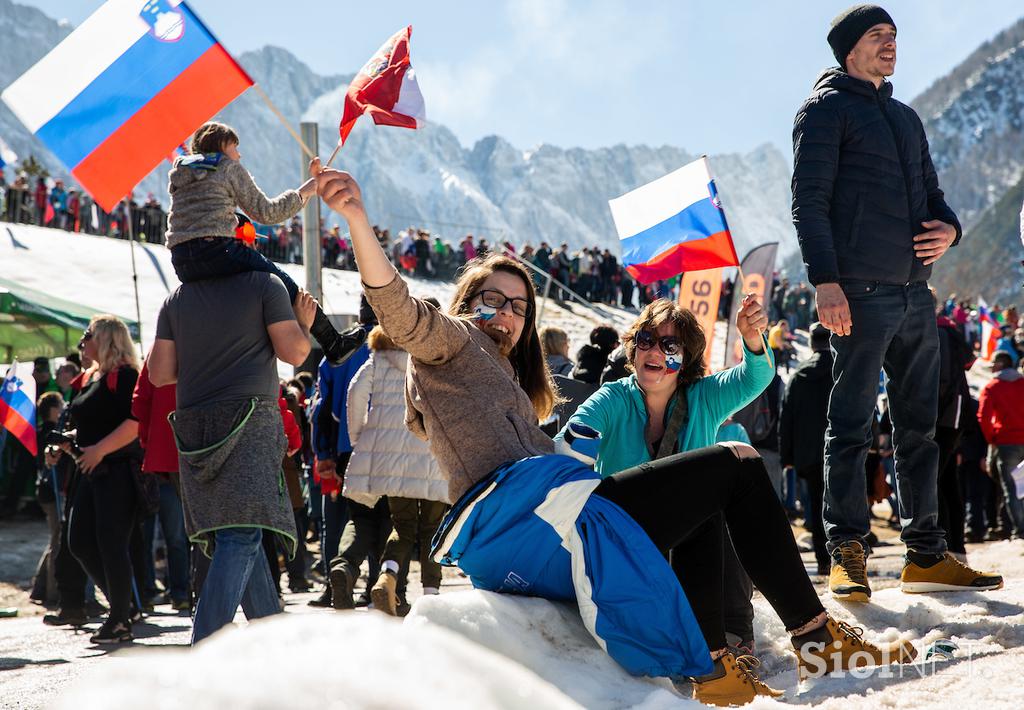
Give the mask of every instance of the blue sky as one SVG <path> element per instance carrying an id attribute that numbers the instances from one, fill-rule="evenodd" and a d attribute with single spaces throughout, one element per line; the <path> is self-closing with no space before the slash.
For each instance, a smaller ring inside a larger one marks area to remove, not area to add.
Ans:
<path id="1" fill-rule="evenodd" d="M 835 63 L 825 40 L 830 19 L 848 5 L 848 1 L 743 0 L 697 1 L 520 0 L 479 2 L 372 2 L 249 0 L 193 0 L 189 2 L 233 54 L 271 44 L 286 47 L 321 75 L 356 71 L 382 42 L 404 24 L 413 24 L 413 59 L 427 103 L 428 119 L 448 125 L 466 146 L 485 135 L 500 134 L 522 149 L 542 143 L 591 148 L 619 143 L 680 146 L 694 153 L 744 152 L 769 141 L 789 154 L 792 117 L 821 69 Z M 897 98 L 909 101 L 985 41 L 1024 15 L 1021 0 L 989 0 L 979 4 L 958 0 L 892 0 L 884 4 L 897 22 L 899 49 L 894 85 Z M 18 0 L 77 25 L 102 3 L 98 0 Z"/>

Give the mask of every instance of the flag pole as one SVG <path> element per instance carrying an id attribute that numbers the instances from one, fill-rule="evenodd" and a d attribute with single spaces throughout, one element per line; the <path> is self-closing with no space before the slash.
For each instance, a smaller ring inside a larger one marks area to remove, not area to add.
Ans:
<path id="1" fill-rule="evenodd" d="M 769 355 L 769 348 L 767 336 L 764 331 L 759 331 L 763 345 L 764 355 L 770 364 L 775 365 Z M 745 278 L 744 273 L 740 264 L 737 264 L 737 281 L 741 289 L 740 294 L 741 300 L 743 296 L 743 289 L 745 285 Z M 736 288 L 734 285 L 733 292 L 733 297 L 736 298 Z M 761 307 L 765 307 L 763 303 Z M 728 352 L 726 355 L 728 359 Z"/>
<path id="2" fill-rule="evenodd" d="M 323 167 L 325 168 L 329 167 L 341 149 L 342 147 L 342 142 L 340 138 L 334 150 L 326 162 Z"/>
<path id="3" fill-rule="evenodd" d="M 745 277 L 741 265 L 741 261 L 735 253 L 735 248 L 733 245 L 733 253 L 736 260 L 737 276 L 737 281 L 741 289 L 741 300 L 742 298 L 742 289 L 745 284 Z M 760 332 L 764 350 L 764 355 L 769 363 L 773 363 L 768 353 L 768 344 L 767 337 L 764 331 Z M 714 177 L 710 166 L 710 162 L 706 154 L 702 154 L 701 158 L 703 161 L 708 175 L 714 185 Z M 723 221 L 728 231 L 728 224 L 725 215 L 724 209 L 720 207 Z M 725 355 L 726 360 L 725 364 L 728 366 L 729 355 L 727 351 Z M 734 284 L 733 293 L 734 299 L 736 295 L 736 288 Z M 717 185 L 715 189 L 717 193 Z M 761 307 L 765 307 L 764 303 Z"/>
<path id="4" fill-rule="evenodd" d="M 312 160 L 316 157 L 315 153 L 309 148 L 294 129 L 287 119 L 275 104 L 271 100 L 259 84 L 254 82 L 252 86 L 281 123 L 285 127 L 300 146 L 309 159 Z"/>
<path id="5" fill-rule="evenodd" d="M 138 330 L 140 347 L 142 347 L 143 337 L 141 313 L 138 284 L 138 278 L 135 255 L 135 244 L 132 221 L 131 202 L 131 193 L 125 199 L 124 221 L 126 222 L 126 227 L 130 244 L 130 250 L 136 312 Z"/>

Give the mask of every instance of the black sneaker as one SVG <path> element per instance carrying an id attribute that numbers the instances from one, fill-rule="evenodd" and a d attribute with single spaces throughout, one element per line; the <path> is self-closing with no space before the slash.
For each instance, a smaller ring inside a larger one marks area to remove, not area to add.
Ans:
<path id="1" fill-rule="evenodd" d="M 293 593 L 302 593 L 310 591 L 313 586 L 311 582 L 304 578 L 299 578 L 294 581 L 289 580 L 289 590 Z"/>
<path id="2" fill-rule="evenodd" d="M 321 595 L 314 599 L 307 602 L 308 606 L 327 608 L 332 606 L 332 595 L 331 586 L 327 585 Z"/>
<path id="3" fill-rule="evenodd" d="M 104 645 L 125 643 L 133 641 L 133 636 L 129 624 L 124 622 L 114 622 L 109 619 L 107 619 L 97 632 L 90 637 L 90 642 L 96 644 Z"/>
<path id="4" fill-rule="evenodd" d="M 361 325 L 356 325 L 346 331 L 335 333 L 333 339 L 325 338 L 330 342 L 319 341 L 323 349 L 325 357 L 331 365 L 336 366 L 342 364 L 358 350 L 366 340 L 367 332 Z"/>
<path id="5" fill-rule="evenodd" d="M 43 623 L 52 626 L 61 626 L 65 625 L 76 626 L 82 626 L 88 622 L 88 618 L 84 609 L 65 609 L 61 608 L 56 614 L 48 614 L 43 617 Z"/>

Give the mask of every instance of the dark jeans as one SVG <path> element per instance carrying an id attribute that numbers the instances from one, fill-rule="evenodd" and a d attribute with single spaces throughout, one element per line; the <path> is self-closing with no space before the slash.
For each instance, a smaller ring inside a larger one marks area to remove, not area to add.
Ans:
<path id="1" fill-rule="evenodd" d="M 278 598 L 273 591 L 270 573 L 261 549 L 262 529 L 250 527 L 217 529 L 214 551 L 197 604 L 193 623 L 192 646 L 232 621 L 240 604 L 248 620 L 274 615 L 281 612 Z"/>
<path id="2" fill-rule="evenodd" d="M 93 473 L 82 476 L 75 493 L 75 500 L 72 508 L 68 534 L 71 551 L 87 573 L 103 591 L 110 605 L 110 619 L 116 622 L 128 622 L 132 596 L 132 566 L 129 553 L 130 538 L 137 526 L 137 499 L 135 485 L 128 462 L 104 462 Z"/>
<path id="3" fill-rule="evenodd" d="M 964 488 L 966 523 L 968 529 L 974 534 L 982 535 L 990 528 L 999 527 L 999 522 L 994 501 L 997 495 L 996 484 L 980 467 L 980 461 L 974 460 L 966 460 L 959 466 L 959 475 Z"/>
<path id="4" fill-rule="evenodd" d="M 825 489 L 823 514 L 830 553 L 843 542 L 855 539 L 865 543 L 870 530 L 869 509 L 864 486 L 865 461 L 872 439 L 871 423 L 877 400 L 879 371 L 884 369 L 889 379 L 887 388 L 895 449 L 896 491 L 903 543 L 916 552 L 942 554 L 946 549 L 945 535 L 938 523 L 937 483 L 939 451 L 934 439 L 937 405 L 939 351 L 933 300 L 924 281 L 901 286 L 861 281 L 844 281 L 842 287 L 849 302 L 853 329 L 848 337 L 831 336 L 831 346 L 835 356 L 825 444 Z"/>
<path id="5" fill-rule="evenodd" d="M 161 478 L 159 485 L 160 499 L 160 507 L 158 513 L 143 519 L 143 526 L 145 542 L 144 550 L 146 569 L 147 592 L 155 587 L 155 575 L 153 555 L 153 541 L 155 533 L 155 525 L 158 518 L 167 548 L 168 589 L 171 600 L 176 602 L 189 600 L 189 544 L 185 530 L 182 504 L 177 489 L 172 481 Z"/>
<path id="6" fill-rule="evenodd" d="M 680 580 L 710 650 L 726 647 L 724 620 L 724 547 L 726 540 L 722 519 L 727 523 L 738 556 L 749 577 L 778 614 L 787 629 L 799 628 L 824 610 L 807 575 L 785 511 L 778 499 L 759 456 L 740 458 L 729 448 L 718 445 L 671 456 L 631 468 L 604 479 L 593 492 L 620 505 L 648 534 L 660 551 L 677 550 L 676 563 L 683 573 Z"/>
<path id="7" fill-rule="evenodd" d="M 963 499 L 956 457 L 959 447 L 961 436 L 959 431 L 950 427 L 937 427 L 935 439 L 940 451 L 938 470 L 938 501 L 939 525 L 946 531 L 947 548 L 952 552 L 966 554 L 964 533 L 965 521 L 965 504 Z"/>
<path id="8" fill-rule="evenodd" d="M 305 507 L 293 510 L 296 526 L 296 532 L 298 543 L 295 555 L 289 559 L 287 556 L 285 565 L 289 578 L 290 589 L 305 579 L 307 563 L 306 554 L 306 537 L 308 530 L 308 517 Z"/>
<path id="9" fill-rule="evenodd" d="M 998 478 L 1001 485 L 1006 508 L 1013 525 L 1015 535 L 1019 538 L 1024 538 L 1024 501 L 1017 497 L 1015 484 L 1012 478 L 1012 471 L 1024 458 L 1024 445 L 997 445 L 996 465 Z"/>
<path id="10" fill-rule="evenodd" d="M 380 557 L 393 528 L 387 499 L 382 497 L 373 508 L 368 507 L 352 501 L 348 501 L 350 518 L 345 526 L 337 554 L 330 562 L 330 568 L 334 569 L 344 565 L 351 574 L 358 578 L 361 562 L 368 557 L 371 561 L 368 588 L 374 584 L 379 568 Z"/>
<path id="11" fill-rule="evenodd" d="M 808 492 L 808 509 L 805 517 L 810 529 L 816 562 L 819 569 L 829 570 L 831 563 L 831 559 L 827 551 L 822 515 L 824 492 L 824 475 L 821 464 L 800 471 L 800 475 L 807 482 Z"/>
<path id="12" fill-rule="evenodd" d="M 170 248 L 173 268 L 181 281 L 187 283 L 207 279 L 232 275 L 250 271 L 271 273 L 277 275 L 285 285 L 292 303 L 298 292 L 298 285 L 273 262 L 254 249 L 248 247 L 240 240 L 230 237 L 212 237 L 191 240 Z"/>

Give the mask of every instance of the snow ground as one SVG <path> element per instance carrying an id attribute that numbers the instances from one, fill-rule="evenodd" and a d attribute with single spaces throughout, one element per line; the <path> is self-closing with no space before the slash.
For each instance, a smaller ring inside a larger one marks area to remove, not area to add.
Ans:
<path id="1" fill-rule="evenodd" d="M 636 708 L 642 710 L 699 707 L 694 701 L 679 696 L 666 681 L 630 677 L 599 649 L 586 632 L 573 605 L 470 590 L 420 598 L 403 624 L 373 613 L 334 614 L 330 612 L 289 614 L 220 633 L 194 653 L 150 647 L 118 652 L 80 676 L 51 707 L 78 710 L 144 706 L 158 708 L 349 708 Z M 764 678 L 787 693 L 781 700 L 759 699 L 751 708 L 799 707 L 853 710 L 883 707 L 1005 710 L 1024 708 L 1024 687 L 1017 681 L 1024 654 L 1024 542 L 1014 540 L 972 548 L 971 561 L 977 567 L 999 571 L 1007 577 L 1006 588 L 995 592 L 906 596 L 892 585 L 901 547 L 889 547 L 872 566 L 880 567 L 890 586 L 879 585 L 870 605 L 839 604 L 823 597 L 826 606 L 836 617 L 866 628 L 869 640 L 911 639 L 922 653 L 915 664 L 820 679 L 799 687 L 786 633 L 763 599 L 755 597 L 755 625 Z M 924 661 L 924 648 L 939 638 L 952 639 L 960 647 L 952 661 Z"/>

